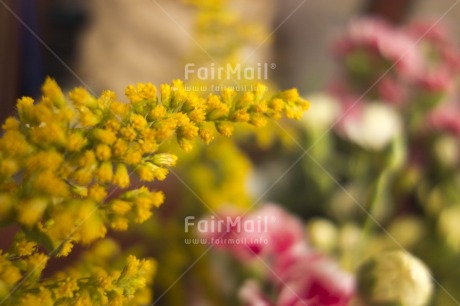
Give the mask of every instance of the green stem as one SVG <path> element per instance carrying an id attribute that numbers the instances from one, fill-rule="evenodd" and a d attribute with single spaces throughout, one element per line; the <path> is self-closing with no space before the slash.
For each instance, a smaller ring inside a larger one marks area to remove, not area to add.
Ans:
<path id="1" fill-rule="evenodd" d="M 368 211 L 367 217 L 364 224 L 359 247 L 357 248 L 357 252 L 356 257 L 361 259 L 365 251 L 365 247 L 368 242 L 371 235 L 376 225 L 380 226 L 377 219 L 374 217 L 376 212 L 380 209 L 379 205 L 383 202 L 382 197 L 387 186 L 391 172 L 391 169 L 385 168 L 387 169 L 382 170 L 378 177 L 376 179 L 373 185 L 369 202 Z"/>

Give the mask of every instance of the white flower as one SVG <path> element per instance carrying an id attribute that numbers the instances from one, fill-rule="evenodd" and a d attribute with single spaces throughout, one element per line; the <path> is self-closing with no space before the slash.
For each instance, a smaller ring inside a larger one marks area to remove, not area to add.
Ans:
<path id="1" fill-rule="evenodd" d="M 383 149 L 397 137 L 402 131 L 402 124 L 401 119 L 397 112 L 394 109 L 387 105 L 382 103 L 371 103 L 364 105 L 359 117 L 351 116 L 345 119 L 343 127 L 343 132 L 348 139 L 357 144 L 367 149 L 378 151 Z"/>
<path id="2" fill-rule="evenodd" d="M 380 305 L 423 306 L 429 302 L 433 290 L 432 279 L 429 271 L 425 264 L 420 260 L 404 251 L 397 250 L 395 251 L 388 251 L 381 253 L 367 261 L 362 265 L 358 272 L 358 290 L 361 297 L 369 306 Z"/>

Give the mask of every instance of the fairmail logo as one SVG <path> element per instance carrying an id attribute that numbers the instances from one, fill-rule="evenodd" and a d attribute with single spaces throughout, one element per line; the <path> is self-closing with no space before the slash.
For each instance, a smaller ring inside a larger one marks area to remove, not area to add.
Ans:
<path id="1" fill-rule="evenodd" d="M 276 63 L 257 63 L 256 65 L 248 66 L 244 66 L 240 63 L 236 64 L 217 65 L 213 62 L 208 66 L 203 66 L 197 67 L 195 63 L 187 63 L 184 68 L 184 76 L 185 80 L 196 78 L 203 81 L 215 80 L 218 81 L 227 81 L 232 80 L 236 81 L 247 80 L 253 80 L 266 81 L 269 77 L 269 71 L 276 68 Z"/>

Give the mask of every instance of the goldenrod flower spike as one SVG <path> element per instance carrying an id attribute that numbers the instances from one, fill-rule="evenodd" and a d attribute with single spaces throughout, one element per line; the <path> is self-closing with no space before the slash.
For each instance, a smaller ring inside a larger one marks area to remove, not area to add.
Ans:
<path id="1" fill-rule="evenodd" d="M 130 186 L 129 173 L 136 172 L 142 181 L 164 180 L 168 172 L 167 168 L 175 165 L 177 157 L 172 153 L 158 153 L 161 143 L 174 136 L 179 144 L 186 152 L 192 149 L 194 139 L 198 137 L 208 144 L 214 138 L 216 132 L 225 136 L 231 136 L 236 122 L 247 122 L 257 127 L 264 127 L 268 118 L 279 119 L 283 114 L 290 118 L 299 118 L 308 105 L 294 89 L 282 92 L 272 98 L 266 98 L 267 86 L 258 83 L 253 91 L 239 93 L 230 88 L 224 88 L 221 94 L 213 94 L 202 98 L 198 93 L 186 91 L 183 83 L 179 80 L 161 86 L 158 97 L 156 87 L 150 83 L 127 86 L 126 94 L 130 101 L 127 105 L 117 101 L 113 91 L 104 91 L 98 99 L 82 88 L 71 90 L 68 102 L 54 80 L 48 78 L 43 86 L 43 97 L 38 103 L 27 97 L 18 100 L 19 121 L 10 117 L 3 126 L 5 132 L 0 141 L 1 166 L 0 171 L 0 191 L 9 193 L 18 204 L 15 208 L 16 222 L 48 236 L 54 247 L 62 243 L 55 234 L 54 228 L 59 228 L 60 215 L 69 202 L 94 203 L 96 218 L 105 219 L 108 211 L 97 206 L 108 194 L 107 190 L 114 187 L 124 189 Z M 101 235 L 92 235 L 78 230 L 72 234 L 70 228 L 68 233 L 60 233 L 59 238 L 66 237 L 75 243 L 82 241 L 89 243 Z M 119 217 L 110 213 L 109 225 L 116 219 L 116 228 L 122 228 Z M 22 173 L 20 182 L 12 178 L 16 173 Z M 44 215 L 56 217 L 51 220 L 42 220 Z M 138 216 L 133 218 L 138 221 L 146 218 Z M 28 209 L 32 205 L 35 209 Z"/>
<path id="2" fill-rule="evenodd" d="M 0 224 L 16 223 L 23 229 L 11 250 L 12 254 L 0 254 L 0 300 L 4 298 L 23 276 L 30 272 L 34 275 L 26 287 L 32 293 L 19 295 L 11 299 L 18 305 L 44 304 L 74 298 L 77 305 L 97 300 L 102 304 L 122 304 L 147 283 L 144 273 L 154 266 L 151 262 L 129 257 L 127 267 L 121 272 L 107 274 L 98 270 L 99 275 L 83 278 L 64 279 L 56 283 L 40 281 L 40 275 L 50 256 L 67 256 L 75 244 L 90 244 L 105 237 L 109 227 L 115 230 L 126 230 L 131 222 L 142 223 L 152 215 L 152 211 L 163 203 L 165 197 L 161 191 L 152 191 L 144 187 L 130 189 L 130 174 L 136 173 L 142 181 L 164 180 L 168 174 L 168 168 L 175 166 L 178 157 L 172 152 L 161 152 L 161 143 L 174 138 L 185 151 L 192 150 L 195 139 L 200 138 L 207 144 L 217 135 L 231 136 L 237 123 L 246 122 L 262 128 L 269 118 L 278 119 L 283 115 L 297 119 L 309 105 L 293 90 L 281 93 L 272 98 L 266 97 L 266 86 L 257 84 L 255 91 L 238 93 L 229 88 L 223 89 L 222 93 L 203 97 L 199 93 L 187 91 L 180 79 L 161 86 L 159 91 L 150 83 L 127 87 L 126 92 L 129 102 L 125 104 L 118 101 L 112 91 L 105 91 L 97 98 L 82 88 L 71 90 L 67 100 L 55 81 L 48 78 L 43 86 L 43 95 L 39 102 L 27 97 L 19 99 L 17 105 L 19 119 L 9 117 L 2 126 L 3 132 L 0 140 Z M 107 199 L 111 191 L 118 188 L 123 190 L 118 197 Z M 16 256 L 22 260 L 14 262 L 10 259 Z M 37 250 L 48 250 L 48 256 Z M 74 295 L 78 289 L 78 298 Z"/>

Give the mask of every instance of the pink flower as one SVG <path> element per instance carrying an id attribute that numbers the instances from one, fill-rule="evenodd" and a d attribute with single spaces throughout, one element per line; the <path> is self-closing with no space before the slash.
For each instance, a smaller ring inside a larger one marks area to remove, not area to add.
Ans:
<path id="1" fill-rule="evenodd" d="M 230 234 L 246 243 L 243 244 L 229 244 L 222 247 L 233 253 L 241 260 L 250 259 L 262 260 L 267 268 L 267 283 L 273 289 L 274 298 L 270 299 L 262 291 L 258 283 L 252 280 L 245 282 L 238 293 L 245 306 L 298 306 L 302 305 L 317 306 L 346 306 L 354 296 L 355 289 L 353 277 L 340 269 L 332 259 L 311 249 L 305 239 L 303 224 L 299 220 L 279 207 L 268 203 L 241 220 L 253 225 L 261 220 L 268 222 L 267 227 L 257 231 L 240 231 L 232 227 Z M 267 244 L 254 244 L 255 239 L 266 239 Z M 205 233 L 206 238 L 212 237 Z M 208 222 L 213 221 L 208 218 Z"/>
<path id="2" fill-rule="evenodd" d="M 460 137 L 460 107 L 456 104 L 448 104 L 440 107 L 433 111 L 428 117 L 428 126 L 436 131 L 447 132 Z"/>
<path id="3" fill-rule="evenodd" d="M 339 55 L 347 54 L 354 51 L 359 48 L 365 47 L 375 51 L 378 50 L 380 44 L 380 40 L 384 37 L 391 35 L 391 29 L 387 23 L 381 19 L 371 18 L 358 18 L 353 20 L 348 27 L 346 34 L 338 42 L 336 46 L 336 50 Z"/>
<path id="4" fill-rule="evenodd" d="M 228 212 L 216 217 L 209 217 L 202 221 L 210 223 L 206 227 L 210 231 L 200 232 L 201 236 L 209 241 L 218 241 L 224 243 L 214 243 L 217 247 L 225 249 L 231 252 L 238 257 L 244 259 L 251 258 L 256 255 L 273 254 L 277 254 L 285 251 L 298 241 L 305 239 L 304 234 L 304 229 L 300 220 L 288 214 L 280 208 L 272 204 L 265 204 L 260 209 L 253 212 L 247 216 L 242 216 L 234 212 Z M 211 223 L 217 223 L 218 219 L 224 221 L 220 232 L 215 225 L 213 232 Z M 227 228 L 226 224 L 231 225 Z"/>
<path id="5" fill-rule="evenodd" d="M 407 78 L 415 78 L 421 71 L 421 67 L 423 64 L 423 59 L 415 39 L 399 28 L 393 27 L 383 20 L 375 18 L 360 18 L 352 21 L 343 37 L 336 45 L 336 53 L 340 56 L 345 56 L 357 51 L 363 51 L 374 55 L 374 57 L 380 57 L 380 67 L 387 61 L 390 65 L 394 64 L 397 71 Z"/>
<path id="6" fill-rule="evenodd" d="M 400 27 L 393 26 L 379 19 L 367 17 L 353 20 L 342 37 L 337 44 L 335 52 L 344 63 L 345 74 L 343 83 L 348 87 L 346 91 L 360 95 L 366 91 L 366 98 L 383 102 L 402 108 L 408 104 L 411 100 L 419 97 L 427 92 L 444 93 L 452 96 L 455 92 L 455 82 L 460 72 L 460 53 L 450 38 L 452 37 L 444 26 L 426 22 L 420 22 Z M 339 94 L 338 98 L 343 99 Z"/>
<path id="7" fill-rule="evenodd" d="M 406 86 L 402 86 L 400 81 L 399 81 L 394 78 L 386 76 L 387 77 L 382 78 L 377 85 L 377 89 L 379 94 L 383 100 L 388 102 L 396 106 L 402 106 L 408 99 L 408 91 Z"/>
<path id="8" fill-rule="evenodd" d="M 354 296 L 355 285 L 353 277 L 339 268 L 336 262 L 322 254 L 306 248 L 298 247 L 278 258 L 274 266 L 273 281 L 280 289 L 277 305 L 282 306 L 304 305 L 319 306 L 345 306 Z"/>
<path id="9" fill-rule="evenodd" d="M 260 209 L 249 215 L 248 220 L 255 220 L 261 218 L 269 222 L 266 235 L 268 243 L 265 247 L 259 250 L 259 254 L 265 255 L 265 253 L 272 254 L 279 254 L 288 250 L 299 241 L 305 241 L 304 229 L 303 225 L 299 219 L 289 214 L 278 206 L 271 204 L 265 204 Z M 242 233 L 247 237 L 255 237 L 250 233 Z"/>
<path id="10" fill-rule="evenodd" d="M 300 253 L 293 257 L 286 258 L 284 253 L 278 260 L 281 261 L 272 273 L 271 284 L 276 290 L 276 301 L 272 302 L 263 293 L 258 285 L 255 281 L 247 281 L 240 290 L 240 297 L 246 306 L 269 306 L 273 305 L 282 306 L 295 306 L 299 305 L 320 306 L 346 306 L 353 298 L 355 294 L 355 286 L 354 279 L 351 275 L 340 270 L 336 263 L 329 258 L 321 254 L 310 251 L 301 255 Z"/>
<path id="11" fill-rule="evenodd" d="M 453 93 L 455 86 L 455 82 L 453 74 L 451 70 L 445 66 L 441 66 L 430 69 L 420 76 L 418 80 L 418 84 L 423 88 L 428 91 L 432 92 L 436 91 L 445 91 L 449 93 Z"/>
<path id="12" fill-rule="evenodd" d="M 407 26 L 407 33 L 415 39 L 421 40 L 420 44 L 424 51 L 425 62 L 423 67 L 423 71 L 418 78 L 418 84 L 428 91 L 446 91 L 450 93 L 453 91 L 455 77 L 460 71 L 460 53 L 451 40 L 452 35 L 446 26 L 441 24 L 435 24 L 431 22 L 416 22 Z"/>
<path id="13" fill-rule="evenodd" d="M 273 305 L 262 292 L 258 283 L 254 280 L 247 280 L 239 290 L 239 297 L 242 302 L 247 306 L 273 306 Z"/>

